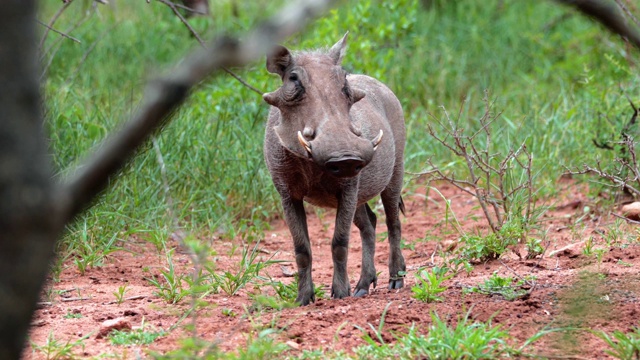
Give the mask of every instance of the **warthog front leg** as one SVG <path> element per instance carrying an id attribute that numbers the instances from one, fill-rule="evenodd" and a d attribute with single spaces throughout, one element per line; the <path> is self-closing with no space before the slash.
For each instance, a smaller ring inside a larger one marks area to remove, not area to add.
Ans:
<path id="1" fill-rule="evenodd" d="M 370 285 L 373 283 L 374 289 L 377 284 L 377 278 L 374 264 L 375 244 L 375 229 L 377 220 L 375 215 L 366 202 L 357 208 L 354 219 L 354 224 L 359 228 L 362 244 L 362 258 L 361 275 L 354 292 L 354 296 L 359 297 L 368 294 Z"/>
<path id="2" fill-rule="evenodd" d="M 401 225 L 399 217 L 401 198 L 398 191 L 391 191 L 388 189 L 381 193 L 381 197 L 385 212 L 386 218 L 386 223 L 388 230 L 389 245 L 390 249 L 389 262 L 389 274 L 390 278 L 389 285 L 389 289 L 401 289 L 404 285 L 404 274 L 406 271 L 405 261 L 400 248 L 401 236 Z"/>
<path id="3" fill-rule="evenodd" d="M 297 266 L 298 270 L 298 293 L 296 301 L 302 305 L 306 305 L 315 301 L 314 286 L 312 280 L 312 257 L 305 210 L 302 200 L 294 200 L 283 196 L 282 201 L 286 221 L 293 239 Z"/>
<path id="4" fill-rule="evenodd" d="M 356 177 L 355 181 L 351 181 L 351 186 L 346 186 L 339 198 L 335 224 L 335 228 L 332 243 L 332 254 L 334 270 L 331 294 L 333 298 L 340 299 L 351 295 L 347 269 L 348 250 L 350 231 L 357 205 L 357 196 L 358 180 Z"/>

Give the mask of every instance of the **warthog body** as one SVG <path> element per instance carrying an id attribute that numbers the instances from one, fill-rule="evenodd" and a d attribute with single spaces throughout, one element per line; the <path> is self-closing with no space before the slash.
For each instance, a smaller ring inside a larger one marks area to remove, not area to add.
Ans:
<path id="1" fill-rule="evenodd" d="M 401 197 L 403 178 L 403 156 L 405 141 L 405 125 L 401 105 L 392 91 L 379 81 L 368 76 L 348 74 L 340 65 L 345 52 L 346 35 L 329 50 L 293 53 L 281 46 L 267 58 L 267 70 L 281 76 L 284 85 L 276 91 L 264 95 L 265 101 L 272 105 L 266 129 L 264 148 L 265 159 L 275 185 L 281 197 L 287 223 L 293 238 L 299 277 L 297 302 L 305 305 L 315 300 L 311 276 L 312 256 L 303 201 L 319 206 L 337 209 L 332 246 L 334 270 L 331 293 L 334 298 L 342 298 L 351 295 L 347 269 L 348 246 L 351 222 L 359 228 L 362 241 L 362 258 L 361 275 L 354 292 L 354 296 L 362 296 L 368 293 L 371 283 L 376 287 L 377 279 L 374 263 L 376 217 L 366 202 L 380 193 L 385 212 L 390 245 L 389 271 L 390 275 L 389 289 L 402 288 L 405 263 L 400 249 L 401 231 L 399 211 L 404 209 Z"/>

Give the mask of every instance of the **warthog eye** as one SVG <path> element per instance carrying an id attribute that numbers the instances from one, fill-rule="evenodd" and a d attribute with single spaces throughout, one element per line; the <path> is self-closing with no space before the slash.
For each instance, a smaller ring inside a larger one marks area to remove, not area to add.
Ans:
<path id="1" fill-rule="evenodd" d="M 299 80 L 299 78 L 297 74 L 295 73 L 291 73 L 289 76 L 289 81 L 296 82 L 300 81 Z"/>
<path id="2" fill-rule="evenodd" d="M 345 82 L 345 83 L 342 89 L 342 92 L 346 97 L 349 102 L 349 103 L 353 103 L 353 97 L 349 86 L 348 83 Z"/>

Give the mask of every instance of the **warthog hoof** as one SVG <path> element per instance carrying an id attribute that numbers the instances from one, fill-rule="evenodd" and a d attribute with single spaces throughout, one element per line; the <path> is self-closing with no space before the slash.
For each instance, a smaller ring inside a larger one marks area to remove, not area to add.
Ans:
<path id="1" fill-rule="evenodd" d="M 362 297 L 369 294 L 367 289 L 356 289 L 356 290 L 353 296 L 356 297 Z"/>
<path id="2" fill-rule="evenodd" d="M 393 277 L 390 279 L 388 288 L 389 290 L 398 289 L 402 288 L 404 285 L 404 277 L 399 276 L 397 277 Z"/>
<path id="3" fill-rule="evenodd" d="M 308 295 L 299 294 L 295 301 L 297 303 L 301 305 L 299 306 L 304 306 L 308 305 L 313 302 L 315 302 L 315 294 L 313 293 L 312 292 L 310 296 Z"/>
<path id="4" fill-rule="evenodd" d="M 351 296 L 350 295 L 350 289 L 347 287 L 346 289 L 342 289 L 340 290 L 332 287 L 331 292 L 331 297 L 335 299 L 340 299 Z"/>

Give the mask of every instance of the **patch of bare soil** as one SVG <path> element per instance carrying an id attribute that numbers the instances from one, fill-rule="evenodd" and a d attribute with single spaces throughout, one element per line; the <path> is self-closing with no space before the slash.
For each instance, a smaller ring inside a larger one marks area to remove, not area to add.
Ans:
<path id="1" fill-rule="evenodd" d="M 475 265 L 471 273 L 463 272 L 445 283 L 444 302 L 424 303 L 413 298 L 411 288 L 416 282 L 415 273 L 418 268 L 443 264 L 442 249 L 451 246 L 460 238 L 447 221 L 445 201 L 438 195 L 423 189 L 404 196 L 408 215 L 403 220 L 403 236 L 407 245 L 404 250 L 408 271 L 404 289 L 388 291 L 388 246 L 386 241 L 377 242 L 375 260 L 379 272 L 378 287 L 364 298 L 320 299 L 310 306 L 258 313 L 247 312 L 252 303 L 247 292 L 257 290 L 250 286 L 232 297 L 222 293 L 208 295 L 203 299 L 207 305 L 199 308 L 195 324 L 198 337 L 217 342 L 222 349 L 231 351 L 243 346 L 250 331 L 258 326 L 280 328 L 280 341 L 288 343 L 292 355 L 307 349 L 338 349 L 348 351 L 364 343 L 362 329 L 377 328 L 385 308 L 390 302 L 383 329 L 384 341 L 394 342 L 393 334 L 405 333 L 412 324 L 424 331 L 431 322 L 431 311 L 452 323 L 468 312 L 471 319 L 499 324 L 510 332 L 513 345 L 522 345 L 527 338 L 544 329 L 566 327 L 627 331 L 640 324 L 640 248 L 636 239 L 632 245 L 605 247 L 605 237 L 613 238 L 614 220 L 584 213 L 587 198 L 572 186 L 568 186 L 562 198 L 557 199 L 552 210 L 546 213 L 541 224 L 548 246 L 542 259 L 520 259 L 517 254 L 526 255 L 522 247 L 504 255 L 501 260 Z M 166 258 L 146 242 L 133 238 L 125 245 L 126 250 L 111 254 L 107 264 L 80 275 L 72 263 L 67 263 L 59 282 L 51 284 L 33 321 L 30 339 L 32 343 L 43 345 L 50 333 L 61 343 L 76 341 L 86 336 L 83 347 L 76 347 L 74 353 L 80 357 L 92 357 L 107 354 L 119 354 L 124 358 L 144 357 L 148 349 L 162 352 L 178 348 L 180 339 L 190 336 L 192 320 L 180 320 L 191 305 L 188 298 L 173 306 L 153 293 L 158 290 L 146 280 L 166 268 Z M 527 351 L 547 357 L 607 358 L 604 342 L 585 331 L 563 331 L 546 335 Z M 310 209 L 309 226 L 313 249 L 313 278 L 316 285 L 323 285 L 328 295 L 332 277 L 331 242 L 333 213 L 327 211 L 318 216 Z M 102 322 L 121 317 L 135 326 L 167 330 L 178 324 L 171 332 L 149 345 L 125 347 L 112 345 L 108 339 L 97 336 Z M 266 270 L 273 279 L 288 283 L 293 280 L 288 270 L 294 267 L 293 247 L 284 221 L 276 221 L 261 243 L 263 260 L 271 258 L 293 261 L 283 268 L 277 263 Z M 536 285 L 529 295 L 512 301 L 505 300 L 502 296 L 470 293 L 464 290 L 482 283 L 496 272 L 502 276 L 535 276 Z M 446 184 L 439 184 L 438 189 L 450 201 L 452 209 L 465 231 L 487 232 L 487 228 L 475 199 Z M 231 243 L 222 240 L 201 239 L 212 243 L 218 253 L 216 264 L 218 272 L 234 267 L 238 261 L 240 250 L 230 257 Z M 359 235 L 354 226 L 350 248 L 349 273 L 353 289 L 359 276 L 361 251 Z M 174 261 L 177 273 L 188 273 L 192 268 L 188 255 L 176 251 Z M 601 257 L 584 255 L 585 240 L 592 238 L 593 247 L 604 249 Z M 44 356 L 28 346 L 23 354 L 26 359 L 38 359 Z M 638 231 L 634 226 L 624 224 L 620 227 L 624 238 Z M 116 303 L 118 288 L 127 285 L 124 303 Z M 378 221 L 378 233 L 385 231 L 384 221 Z M 266 286 L 260 290 L 273 295 L 272 287 Z"/>

